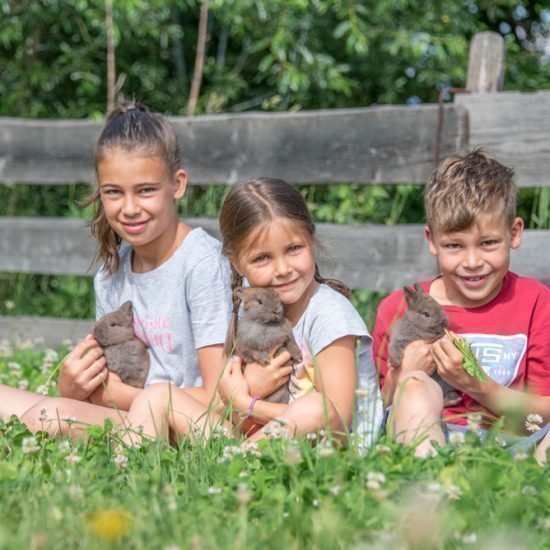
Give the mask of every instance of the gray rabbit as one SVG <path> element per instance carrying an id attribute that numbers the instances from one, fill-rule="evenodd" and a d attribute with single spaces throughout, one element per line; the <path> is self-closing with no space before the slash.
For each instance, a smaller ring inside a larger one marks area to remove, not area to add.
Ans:
<path id="1" fill-rule="evenodd" d="M 145 345 L 134 333 L 133 324 L 132 301 L 126 301 L 119 309 L 105 315 L 96 322 L 93 329 L 93 336 L 103 349 L 108 369 L 118 375 L 124 383 L 139 388 L 143 388 L 150 368 L 150 357 Z"/>
<path id="2" fill-rule="evenodd" d="M 234 295 L 241 299 L 244 312 L 237 325 L 236 342 L 235 352 L 246 362 L 257 362 L 265 366 L 269 364 L 271 359 L 270 353 L 278 344 L 277 355 L 286 350 L 291 354 L 293 362 L 298 363 L 302 361 L 302 354 L 293 336 L 291 323 L 284 316 L 283 305 L 276 291 L 271 288 L 247 288 L 239 287 L 234 290 Z M 288 403 L 290 398 L 288 382 L 264 399 L 271 402 Z"/>
<path id="3" fill-rule="evenodd" d="M 390 337 L 388 353 L 388 367 L 398 367 L 402 361 L 405 347 L 410 343 L 417 340 L 435 341 L 443 336 L 448 325 L 448 319 L 442 307 L 436 300 L 426 293 L 420 284 L 414 283 L 414 290 L 404 286 L 404 295 L 407 306 L 405 314 L 395 323 Z M 445 405 L 456 404 L 460 399 L 455 390 L 436 373 L 432 376 L 439 384 L 443 391 Z"/>

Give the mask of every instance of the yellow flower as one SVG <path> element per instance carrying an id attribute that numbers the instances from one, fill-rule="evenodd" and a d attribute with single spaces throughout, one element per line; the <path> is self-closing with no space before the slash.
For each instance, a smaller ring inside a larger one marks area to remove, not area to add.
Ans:
<path id="1" fill-rule="evenodd" d="M 94 513 L 89 522 L 89 526 L 93 534 L 99 538 L 106 540 L 115 540 L 129 532 L 132 526 L 132 521 L 128 513 L 123 508 L 110 508 L 112 509 L 99 510 Z"/>

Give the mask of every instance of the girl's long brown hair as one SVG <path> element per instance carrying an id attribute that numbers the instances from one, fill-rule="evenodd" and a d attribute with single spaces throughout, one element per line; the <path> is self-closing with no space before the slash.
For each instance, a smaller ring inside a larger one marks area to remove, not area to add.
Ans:
<path id="1" fill-rule="evenodd" d="M 95 151 L 95 168 L 97 177 L 99 164 L 109 155 L 109 151 L 116 148 L 128 152 L 141 151 L 145 154 L 161 159 L 171 173 L 175 173 L 179 168 L 180 162 L 180 151 L 177 137 L 173 127 L 166 118 L 159 114 L 150 112 L 146 107 L 138 103 L 128 102 L 117 106 L 108 114 L 105 124 L 97 141 Z M 97 249 L 94 261 L 100 261 L 109 276 L 115 274 L 119 267 L 119 249 L 122 240 L 107 222 L 101 200 L 99 185 L 96 185 L 93 191 L 79 204 L 84 207 L 93 204 L 95 208 L 93 217 L 90 223 L 92 236 L 97 240 Z"/>
<path id="2" fill-rule="evenodd" d="M 251 232 L 278 217 L 295 223 L 313 245 L 316 241 L 315 236 L 315 227 L 305 200 L 297 189 L 283 180 L 271 178 L 259 177 L 231 187 L 221 208 L 219 219 L 223 254 L 233 263 L 243 251 L 245 243 Z M 236 336 L 240 299 L 233 296 L 233 309 L 224 350 L 227 355 L 232 353 Z M 334 279 L 326 279 L 321 277 L 317 263 L 314 277 L 317 282 L 329 285 L 349 299 L 351 295 L 350 289 L 343 283 Z M 231 290 L 242 285 L 243 278 L 232 266 Z"/>

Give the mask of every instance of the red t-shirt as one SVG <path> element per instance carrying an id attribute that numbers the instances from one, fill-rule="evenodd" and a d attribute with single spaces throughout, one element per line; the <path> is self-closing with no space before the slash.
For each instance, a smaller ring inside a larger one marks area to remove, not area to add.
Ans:
<path id="1" fill-rule="evenodd" d="M 516 390 L 546 396 L 550 396 L 550 287 L 533 279 L 521 277 L 508 271 L 500 292 L 491 302 L 476 308 L 468 308 L 445 305 L 444 309 L 449 318 L 449 329 L 470 342 L 480 364 L 488 376 L 503 386 Z M 373 349 L 382 387 L 387 371 L 387 349 L 393 323 L 404 314 L 406 306 L 402 290 L 393 293 L 382 301 L 378 309 L 373 334 Z M 481 405 L 464 393 L 458 392 L 463 400 L 456 405 L 445 408 L 444 413 L 445 418 L 482 409 Z M 457 424 L 466 424 L 467 418 L 461 417 L 449 420 Z M 421 283 L 428 293 L 433 280 Z"/>

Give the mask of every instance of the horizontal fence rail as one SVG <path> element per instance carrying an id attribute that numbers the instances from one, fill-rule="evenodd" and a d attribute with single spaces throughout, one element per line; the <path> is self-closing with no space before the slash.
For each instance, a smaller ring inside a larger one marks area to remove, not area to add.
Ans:
<path id="1" fill-rule="evenodd" d="M 436 267 L 433 258 L 430 254 L 423 233 L 423 226 L 419 224 L 406 224 L 393 226 L 372 224 L 357 225 L 317 224 L 317 235 L 321 244 L 320 265 L 323 275 L 340 279 L 352 288 L 389 291 L 434 274 Z M 95 245 L 83 220 L 66 218 L 43 218 L 5 217 L 0 219 L 0 233 L 11 237 L 0 239 L 0 271 L 60 275 L 93 275 L 95 268 L 91 263 L 95 250 Z M 512 269 L 524 275 L 532 276 L 550 282 L 550 256 L 544 252 L 550 240 L 550 230 L 527 230 L 521 248 L 512 252 Z M 185 220 L 193 227 L 201 227 L 219 239 L 218 220 L 202 218 Z"/>
<path id="2" fill-rule="evenodd" d="M 434 104 L 413 107 L 392 106 L 283 113 L 253 113 L 170 118 L 182 143 L 182 165 L 189 171 L 192 183 L 232 183 L 261 175 L 275 176 L 297 183 L 356 182 L 381 183 L 424 182 L 432 169 L 438 109 Z M 102 124 L 98 122 L 72 120 L 28 120 L 0 118 L 0 182 L 15 183 L 59 183 L 90 182 L 94 180 L 92 151 Z M 442 154 L 448 154 L 466 145 L 467 137 L 467 115 L 461 107 L 448 104 L 445 108 L 445 125 L 441 143 Z"/>
<path id="3" fill-rule="evenodd" d="M 283 113 L 253 113 L 170 118 L 183 144 L 182 164 L 187 168 L 194 184 L 231 183 L 260 175 L 273 175 L 297 183 L 355 182 L 360 183 L 424 183 L 432 170 L 439 111 L 436 105 L 390 106 Z M 482 145 L 501 161 L 515 167 L 519 186 L 549 186 L 550 180 L 550 90 L 533 93 L 503 92 L 487 94 L 456 94 L 455 103 L 444 106 L 439 158 L 457 151 Z M 101 127 L 101 122 L 65 120 L 25 120 L 0 117 L 0 183 L 68 183 L 93 181 L 93 146 Z"/>

